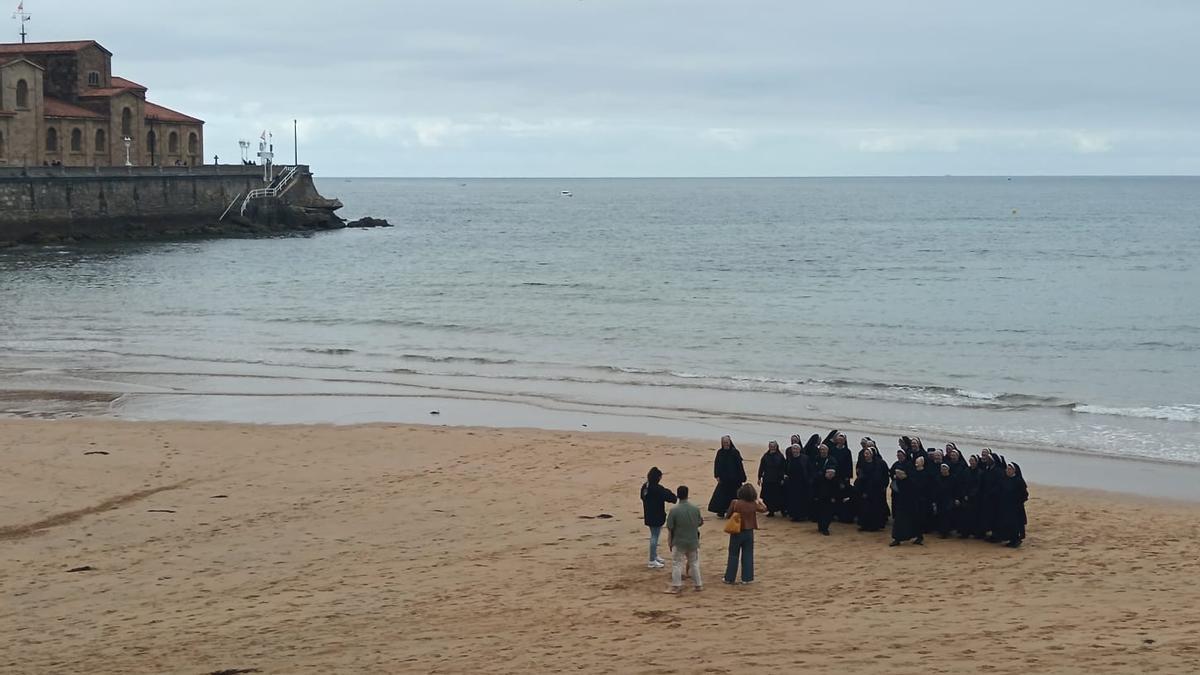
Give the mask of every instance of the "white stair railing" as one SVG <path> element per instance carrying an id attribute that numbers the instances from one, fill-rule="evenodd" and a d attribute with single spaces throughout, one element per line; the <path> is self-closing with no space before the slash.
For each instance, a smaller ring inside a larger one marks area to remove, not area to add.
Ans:
<path id="1" fill-rule="evenodd" d="M 278 197 L 283 194 L 293 186 L 297 181 L 299 173 L 299 166 L 293 166 L 288 168 L 282 173 L 278 177 L 269 187 L 256 189 L 248 192 L 241 206 L 240 214 L 244 216 L 250 202 L 255 199 Z"/>

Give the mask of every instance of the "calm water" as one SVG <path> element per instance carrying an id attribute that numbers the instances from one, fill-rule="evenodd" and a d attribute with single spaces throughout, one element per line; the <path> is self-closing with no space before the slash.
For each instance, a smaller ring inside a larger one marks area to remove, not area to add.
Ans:
<path id="1" fill-rule="evenodd" d="M 318 393 L 383 398 L 407 385 L 526 397 L 585 406 L 697 411 L 934 429 L 941 433 L 1200 462 L 1200 178 L 922 178 L 902 179 L 323 180 L 318 187 L 348 204 L 343 216 L 387 216 L 396 229 L 265 240 L 235 240 L 0 252 L 0 372 L 7 388 L 55 387 L 155 393 Z"/>

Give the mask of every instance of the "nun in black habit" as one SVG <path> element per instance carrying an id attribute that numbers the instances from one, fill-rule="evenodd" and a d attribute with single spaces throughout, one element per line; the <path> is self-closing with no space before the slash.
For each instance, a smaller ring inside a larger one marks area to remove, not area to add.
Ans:
<path id="1" fill-rule="evenodd" d="M 786 499 L 783 485 L 786 472 L 786 459 L 780 451 L 778 443 L 770 440 L 767 451 L 761 459 L 757 474 L 758 482 L 761 488 L 761 497 L 767 508 L 767 517 L 774 517 L 776 512 L 782 512 L 786 510 Z"/>
<path id="2" fill-rule="evenodd" d="M 889 473 L 882 460 L 878 458 L 873 447 L 867 446 L 861 451 L 857 465 L 857 475 L 854 485 L 857 496 L 858 513 L 857 518 L 860 531 L 881 531 L 888 520 L 887 492 L 889 480 Z"/>
<path id="3" fill-rule="evenodd" d="M 948 538 L 954 525 L 955 513 L 955 483 L 956 479 L 947 463 L 936 464 L 938 473 L 934 476 L 934 503 L 935 529 L 942 538 Z"/>
<path id="4" fill-rule="evenodd" d="M 908 474 L 910 467 L 904 463 L 899 461 L 893 464 L 891 485 L 893 521 L 891 546 L 898 546 L 903 542 L 913 538 L 913 543 L 919 545 L 923 544 L 923 536 L 917 522 L 918 501 L 917 494 L 912 481 Z"/>
<path id="5" fill-rule="evenodd" d="M 796 443 L 788 448 L 786 468 L 785 489 L 787 497 L 787 512 L 791 520 L 795 522 L 805 521 L 809 518 L 811 502 L 811 480 L 809 470 L 809 461 L 800 445 Z"/>
<path id="6" fill-rule="evenodd" d="M 1006 541 L 1006 546 L 1013 548 L 1019 547 L 1024 535 L 1026 516 L 1024 505 L 1028 498 L 1028 489 L 1017 464 L 1009 464 L 1004 469 L 1005 473 L 1000 482 L 1000 491 L 994 536 L 996 541 Z"/>
<path id="7" fill-rule="evenodd" d="M 738 489 L 746 482 L 746 475 L 742 456 L 732 441 L 730 436 L 726 435 L 721 438 L 721 447 L 717 450 L 714 462 L 714 473 L 717 483 L 708 506 L 709 511 L 723 517 L 729 505 L 736 497 Z"/>
<path id="8" fill-rule="evenodd" d="M 967 538 L 978 535 L 980 531 L 979 516 L 979 497 L 981 472 L 979 456 L 973 455 L 967 461 L 967 467 L 960 475 L 961 480 L 958 485 L 957 497 L 961 504 L 959 508 L 956 527 L 960 538 Z"/>
<path id="9" fill-rule="evenodd" d="M 837 464 L 839 493 L 835 509 L 835 516 L 841 523 L 852 523 L 856 520 L 857 502 L 852 485 L 854 462 L 853 454 L 848 446 L 847 437 L 838 430 L 832 430 L 826 442 L 830 449 L 830 455 Z"/>
<path id="10" fill-rule="evenodd" d="M 822 443 L 818 449 L 819 453 L 817 461 L 813 466 L 813 480 L 814 510 L 819 532 L 824 535 L 830 535 L 829 527 L 834 517 L 835 510 L 840 500 L 842 492 L 838 474 L 836 461 L 830 456 L 828 447 Z"/>
<path id="11" fill-rule="evenodd" d="M 917 456 L 913 461 L 913 466 L 908 476 L 914 490 L 918 504 L 917 523 L 920 530 L 923 534 L 932 532 L 935 528 L 935 494 L 936 486 L 934 472 L 928 467 L 926 456 Z"/>

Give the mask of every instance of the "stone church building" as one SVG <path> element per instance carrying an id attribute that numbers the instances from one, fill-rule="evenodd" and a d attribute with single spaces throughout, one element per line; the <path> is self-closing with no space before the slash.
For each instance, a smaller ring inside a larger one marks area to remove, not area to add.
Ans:
<path id="1" fill-rule="evenodd" d="M 0 166 L 125 166 L 126 158 L 125 138 L 130 138 L 129 159 L 134 166 L 198 165 L 203 163 L 203 121 L 147 101 L 147 87 L 111 74 L 112 53 L 94 41 L 0 44 Z"/>

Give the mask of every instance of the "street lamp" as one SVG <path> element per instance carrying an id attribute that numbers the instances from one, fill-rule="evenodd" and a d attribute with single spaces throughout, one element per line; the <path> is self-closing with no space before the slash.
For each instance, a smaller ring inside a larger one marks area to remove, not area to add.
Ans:
<path id="1" fill-rule="evenodd" d="M 133 166 L 131 159 L 130 152 L 132 140 L 128 135 L 123 138 L 126 154 L 125 166 L 129 167 Z"/>

